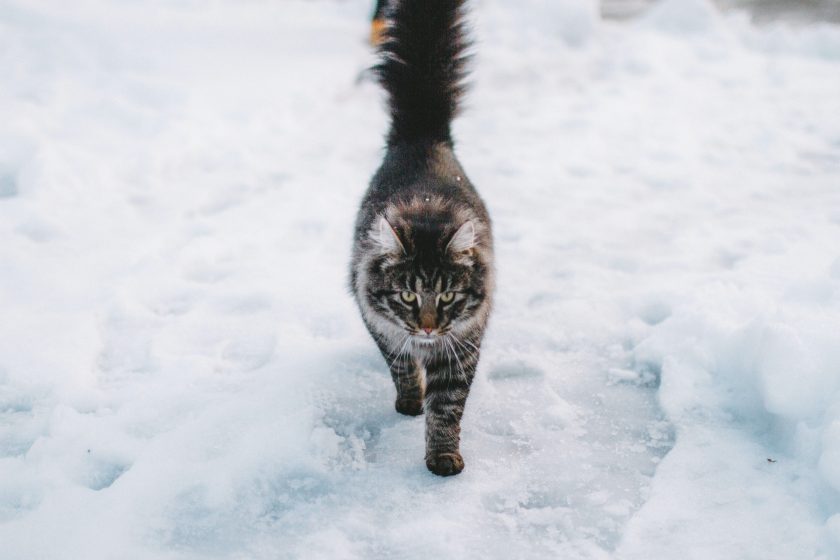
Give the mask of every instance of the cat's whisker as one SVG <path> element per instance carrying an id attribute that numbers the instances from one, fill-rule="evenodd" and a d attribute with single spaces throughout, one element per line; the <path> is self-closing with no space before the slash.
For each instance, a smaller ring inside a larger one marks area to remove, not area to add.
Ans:
<path id="1" fill-rule="evenodd" d="M 480 351 L 479 350 L 479 349 L 473 342 L 468 339 L 460 339 L 452 333 L 452 335 L 455 339 L 457 341 L 462 344 L 467 345 L 472 348 L 476 352 Z"/>
<path id="2" fill-rule="evenodd" d="M 457 351 L 452 341 L 458 341 L 454 337 L 454 335 L 448 334 L 446 338 L 444 339 L 448 345 L 452 348 L 452 354 L 456 361 L 460 374 L 464 376 L 464 369 L 460 359 L 459 359 Z"/>
<path id="3" fill-rule="evenodd" d="M 478 354 L 478 350 L 475 345 L 470 343 L 470 347 L 475 348 L 475 351 L 471 350 L 469 346 L 465 343 L 470 341 L 463 341 L 457 338 L 457 336 L 453 333 L 449 333 L 452 339 L 464 352 L 468 357 L 477 359 Z"/>
<path id="4" fill-rule="evenodd" d="M 389 368 L 393 368 L 396 363 L 400 358 L 406 350 L 407 346 L 410 342 L 411 335 L 409 334 L 403 338 L 402 344 L 399 350 L 393 360 L 389 365 Z"/>
<path id="5" fill-rule="evenodd" d="M 447 359 L 450 355 L 450 350 L 452 356 L 457 360 L 457 354 L 452 346 L 450 341 L 446 338 L 443 338 L 444 342 L 447 349 Z M 448 361 L 447 369 L 448 373 L 447 383 L 447 387 L 450 387 L 452 381 L 455 377 L 452 373 L 452 362 L 451 358 L 446 361 Z"/>

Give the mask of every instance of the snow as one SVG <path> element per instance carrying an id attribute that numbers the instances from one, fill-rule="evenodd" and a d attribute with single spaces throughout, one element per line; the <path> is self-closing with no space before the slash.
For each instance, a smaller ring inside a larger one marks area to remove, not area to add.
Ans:
<path id="1" fill-rule="evenodd" d="M 466 471 L 451 480 L 433 477 L 423 465 L 423 420 L 396 415 L 391 381 L 345 290 L 354 209 L 379 161 L 386 122 L 379 90 L 356 76 L 372 59 L 365 43 L 368 1 L 172 2 L 13 0 L 0 3 L 0 371 L 0 543 L 3 559 L 475 558 L 666 559 L 840 559 L 840 118 L 840 29 L 826 24 L 754 26 L 743 13 L 721 13 L 704 0 L 664 0 L 633 21 L 600 21 L 593 2 L 474 1 L 476 68 L 466 110 L 456 126 L 460 157 L 494 216 L 498 259 L 498 303 L 462 427 Z"/>

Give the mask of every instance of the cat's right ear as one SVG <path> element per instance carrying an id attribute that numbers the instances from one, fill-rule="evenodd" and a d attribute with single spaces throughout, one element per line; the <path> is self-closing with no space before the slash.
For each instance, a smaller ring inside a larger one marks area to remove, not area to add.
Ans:
<path id="1" fill-rule="evenodd" d="M 395 230 L 385 217 L 381 215 L 375 219 L 374 224 L 370 231 L 370 237 L 381 251 L 386 254 L 404 253 L 405 249 Z"/>

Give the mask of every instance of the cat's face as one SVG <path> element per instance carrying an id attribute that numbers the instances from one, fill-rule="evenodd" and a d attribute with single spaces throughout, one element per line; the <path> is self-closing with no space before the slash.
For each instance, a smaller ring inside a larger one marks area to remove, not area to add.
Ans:
<path id="1" fill-rule="evenodd" d="M 433 223 L 431 228 L 399 226 L 395 227 L 382 217 L 374 231 L 376 242 L 382 250 L 381 257 L 374 266 L 368 282 L 368 301 L 378 315 L 415 343 L 432 345 L 451 334 L 456 336 L 469 327 L 484 302 L 486 292 L 484 267 L 476 256 L 478 242 L 475 223 L 471 221 L 448 228 Z"/>

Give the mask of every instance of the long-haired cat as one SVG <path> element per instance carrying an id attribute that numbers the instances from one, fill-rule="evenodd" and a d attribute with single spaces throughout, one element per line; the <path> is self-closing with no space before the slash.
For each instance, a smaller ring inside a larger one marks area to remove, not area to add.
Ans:
<path id="1" fill-rule="evenodd" d="M 391 124 L 384 161 L 372 180 L 357 216 L 351 271 L 351 287 L 365 323 L 390 368 L 397 392 L 396 411 L 409 415 L 426 414 L 426 465 L 431 472 L 444 476 L 458 474 L 465 467 L 459 448 L 461 418 L 479 357 L 479 351 L 490 311 L 493 286 L 493 253 L 490 218 L 483 203 L 454 154 L 450 126 L 462 94 L 466 60 L 462 0 L 393 0 L 383 43 L 379 47 L 380 63 L 373 69 L 389 97 Z"/>

